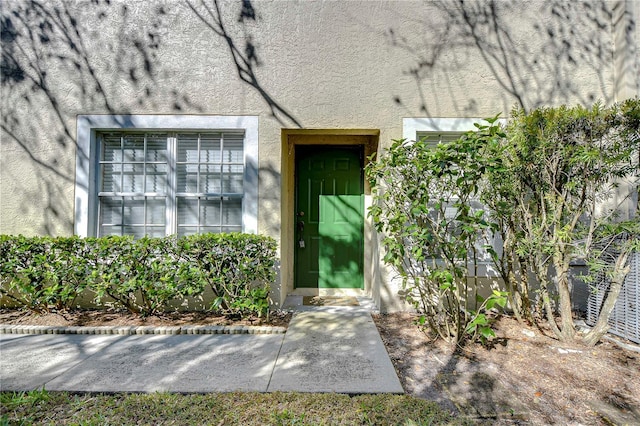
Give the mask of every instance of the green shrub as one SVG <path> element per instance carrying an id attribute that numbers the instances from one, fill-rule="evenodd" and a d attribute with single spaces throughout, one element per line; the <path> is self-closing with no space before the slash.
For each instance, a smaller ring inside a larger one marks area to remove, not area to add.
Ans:
<path id="1" fill-rule="evenodd" d="M 97 265 L 98 260 L 93 254 L 94 241 L 75 237 L 48 239 L 47 262 L 45 276 L 46 285 L 44 289 L 45 301 L 48 306 L 53 306 L 58 309 L 72 308 L 78 296 L 85 290 L 88 283 L 87 277 Z"/>
<path id="2" fill-rule="evenodd" d="M 376 230 L 383 235 L 382 243 L 385 250 L 384 262 L 393 267 L 402 279 L 403 295 L 422 314 L 421 323 L 435 334 L 450 342 L 459 343 L 466 337 L 485 339 L 493 334 L 486 311 L 506 304 L 506 293 L 499 291 L 492 293 L 487 299 L 472 297 L 478 286 L 470 286 L 469 271 L 477 270 L 482 254 L 478 248 L 489 246 L 497 225 L 488 216 L 481 204 L 477 201 L 481 188 L 483 175 L 487 169 L 500 167 L 495 158 L 485 155 L 489 147 L 502 137 L 496 118 L 487 120 L 488 124 L 477 125 L 478 131 L 465 134 L 455 141 L 434 146 L 427 140 L 412 141 L 396 140 L 380 157 L 378 161 L 369 163 L 366 170 L 372 190 L 373 202 L 369 212 Z"/>
<path id="3" fill-rule="evenodd" d="M 268 313 L 270 284 L 275 277 L 276 242 L 271 238 L 257 235 L 233 234 L 216 234 L 196 235 L 183 238 L 178 241 L 181 253 L 205 273 L 207 283 L 215 296 L 211 306 L 212 310 L 241 315 L 262 315 Z"/>
<path id="4" fill-rule="evenodd" d="M 629 254 L 638 248 L 638 229 L 640 209 L 637 198 L 640 179 L 640 99 L 635 98 L 607 107 L 601 105 L 547 108 L 543 107 L 530 111 L 515 108 L 505 129 L 507 137 L 501 141 L 502 170 L 490 176 L 489 196 L 508 207 L 510 226 L 517 237 L 514 242 L 515 252 L 525 260 L 539 284 L 538 292 L 548 325 L 560 341 L 593 345 L 606 333 L 608 319 L 629 270 L 627 263 Z M 608 262 L 607 273 L 612 279 L 598 322 L 588 333 L 579 333 L 574 325 L 571 270 L 573 262 L 587 262 L 594 274 L 600 271 L 593 266 L 601 262 L 602 246 L 616 245 L 617 259 Z"/>
<path id="5" fill-rule="evenodd" d="M 200 294 L 203 290 L 204 280 L 203 274 L 189 263 L 189 259 L 181 258 L 177 252 L 177 245 L 174 237 L 158 238 L 144 238 L 137 240 L 126 237 L 107 237 L 96 240 L 97 255 L 101 260 L 92 277 L 91 289 L 95 294 L 95 299 L 98 304 L 114 303 L 125 308 L 131 312 L 146 315 L 154 314 L 165 310 L 170 301 Z"/>
<path id="6" fill-rule="evenodd" d="M 37 312 L 46 311 L 50 308 L 65 309 L 72 307 L 77 298 L 87 286 L 87 276 L 97 263 L 90 255 L 91 243 L 77 237 L 64 238 L 36 237 L 29 238 L 22 236 L 13 237 L 2 235 L 0 239 L 0 255 L 2 259 L 0 266 L 0 294 L 17 304 Z"/>
<path id="7" fill-rule="evenodd" d="M 115 306 L 144 316 L 167 310 L 172 301 L 185 302 L 187 298 L 201 296 L 206 285 L 210 286 L 215 296 L 211 309 L 229 314 L 264 316 L 268 314 L 270 283 L 274 278 L 276 243 L 272 238 L 246 234 L 208 234 L 177 239 L 173 236 L 162 238 L 143 238 L 135 241 L 132 237 L 109 236 L 100 238 L 0 236 L 0 295 L 15 304 L 37 312 L 72 308 L 80 293 L 91 295 L 98 306 Z"/>
<path id="8" fill-rule="evenodd" d="M 0 295 L 9 298 L 12 302 L 36 312 L 41 312 L 47 309 L 47 302 L 44 291 L 48 249 L 47 244 L 48 239 L 39 237 L 29 238 L 21 236 L 13 237 L 2 235 L 0 239 L 0 257 L 2 261 L 0 265 Z"/>
<path id="9" fill-rule="evenodd" d="M 490 336 L 488 317 L 481 311 L 504 305 L 506 300 L 519 318 L 536 319 L 528 295 L 537 293 L 548 325 L 558 339 L 565 342 L 595 345 L 608 328 L 608 319 L 629 270 L 628 261 L 630 254 L 639 249 L 640 206 L 638 202 L 640 167 L 640 99 L 635 98 L 610 106 L 537 108 L 531 112 L 515 108 L 505 126 L 498 125 L 496 118 L 487 120 L 489 125 L 476 124 L 477 130 L 465 134 L 456 141 L 434 147 L 427 141 L 395 141 L 376 163 L 366 166 L 374 197 L 370 213 L 377 231 L 383 235 L 384 261 L 396 269 L 403 280 L 405 295 L 424 315 L 423 322 L 445 339 L 459 341 L 463 335 Z M 597 324 L 586 334 L 576 331 L 572 308 L 572 264 L 585 261 L 593 275 L 604 271 L 611 281 Z M 506 292 L 495 292 L 486 299 L 478 299 L 479 307 L 468 306 L 468 276 L 477 277 L 476 261 L 483 250 L 484 261 L 490 260 L 504 282 Z M 492 246 L 494 233 L 504 243 L 497 251 Z M 535 277 L 536 287 L 530 285 L 528 276 Z M 608 250 L 617 254 L 605 261 Z"/>

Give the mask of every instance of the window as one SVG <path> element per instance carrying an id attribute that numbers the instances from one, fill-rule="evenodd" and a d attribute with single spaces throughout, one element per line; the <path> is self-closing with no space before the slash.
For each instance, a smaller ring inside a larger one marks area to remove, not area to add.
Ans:
<path id="1" fill-rule="evenodd" d="M 416 134 L 416 140 L 424 140 L 427 144 L 431 146 L 435 146 L 441 143 L 445 144 L 456 140 L 462 136 L 463 132 L 431 132 L 418 131 Z"/>
<path id="2" fill-rule="evenodd" d="M 473 123 L 479 123 L 483 119 L 475 118 L 403 118 L 403 138 L 410 140 L 416 140 L 428 135 L 439 135 L 446 140 L 454 140 L 460 135 L 467 131 L 476 129 Z"/>
<path id="3" fill-rule="evenodd" d="M 76 191 L 76 233 L 83 236 L 94 235 L 100 236 L 107 235 L 162 236 L 168 234 L 188 235 L 209 232 L 257 232 L 257 117 L 197 116 L 79 116 L 78 121 L 78 145 Z"/>

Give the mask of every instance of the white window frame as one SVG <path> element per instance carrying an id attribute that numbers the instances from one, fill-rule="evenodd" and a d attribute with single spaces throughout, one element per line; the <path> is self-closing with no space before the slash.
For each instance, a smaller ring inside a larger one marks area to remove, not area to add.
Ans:
<path id="1" fill-rule="evenodd" d="M 461 133 L 476 129 L 473 123 L 480 123 L 485 120 L 481 118 L 435 118 L 426 117 L 422 118 L 403 118 L 403 138 L 409 140 L 415 141 L 418 133 L 423 132 Z"/>
<path id="2" fill-rule="evenodd" d="M 258 140 L 259 120 L 258 116 L 222 116 L 200 115 L 78 115 L 77 120 L 77 140 L 74 227 L 75 234 L 82 237 L 95 236 L 97 232 L 98 156 L 98 134 L 102 131 L 115 131 L 134 130 L 154 132 L 159 131 L 171 132 L 180 131 L 206 132 L 243 131 L 245 136 L 244 141 L 244 158 L 242 231 L 249 233 L 258 233 Z"/>

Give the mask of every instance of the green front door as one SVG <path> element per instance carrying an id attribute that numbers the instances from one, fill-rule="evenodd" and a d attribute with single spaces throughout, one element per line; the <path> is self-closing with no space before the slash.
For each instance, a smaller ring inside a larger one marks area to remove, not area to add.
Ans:
<path id="1" fill-rule="evenodd" d="M 364 222 L 362 157 L 362 147 L 322 146 L 298 146 L 296 150 L 296 201 L 295 284 L 297 288 L 363 288 L 363 244 Z"/>

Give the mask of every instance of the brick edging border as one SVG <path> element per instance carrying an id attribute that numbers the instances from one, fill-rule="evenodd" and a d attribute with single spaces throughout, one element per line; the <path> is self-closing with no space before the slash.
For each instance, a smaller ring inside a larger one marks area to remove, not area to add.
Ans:
<path id="1" fill-rule="evenodd" d="M 286 328 L 282 327 L 252 326 L 212 326 L 202 325 L 180 326 L 54 326 L 20 325 L 0 324 L 0 334 L 74 334 L 97 335 L 194 335 L 217 334 L 282 334 L 286 333 Z"/>

